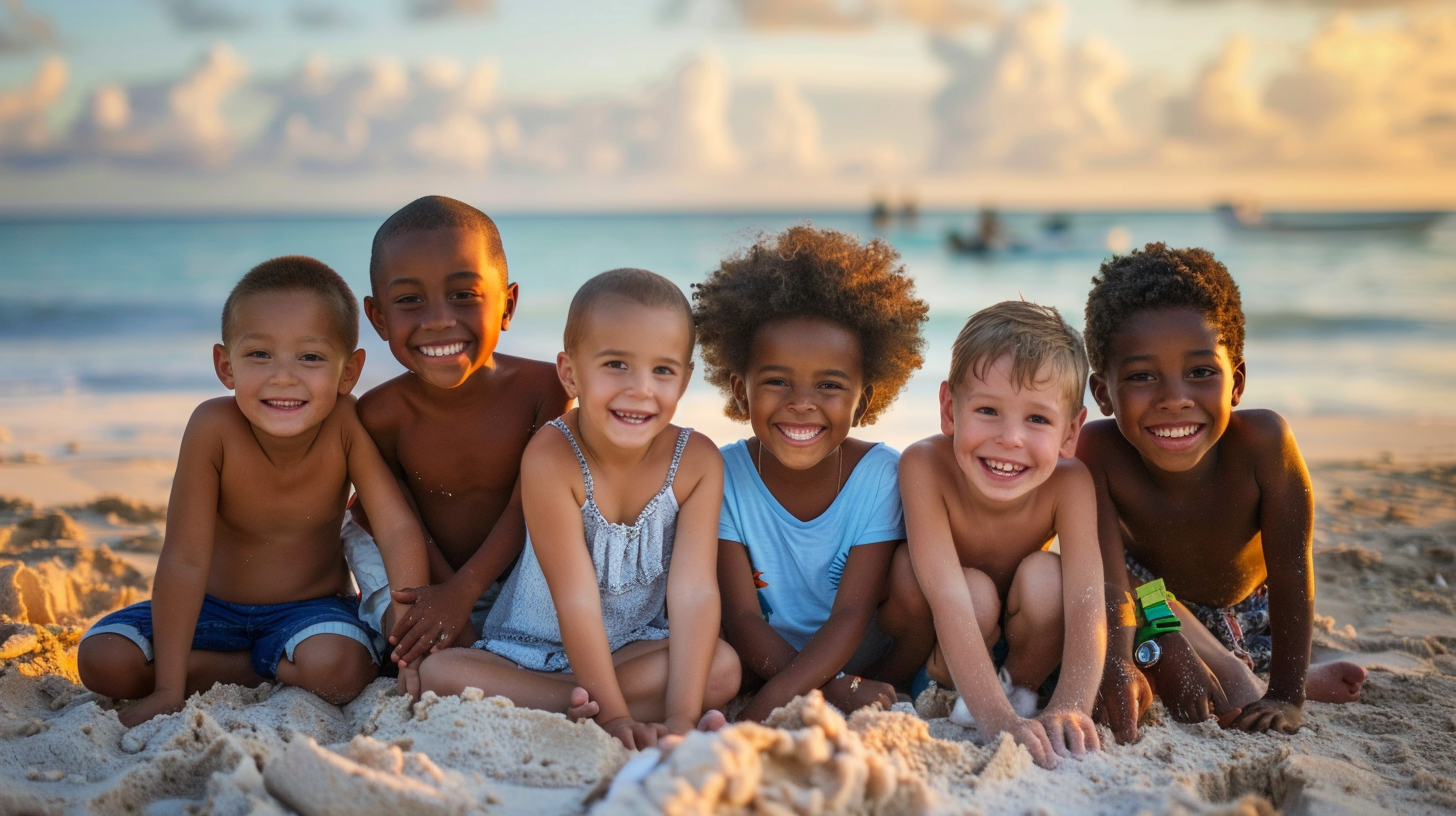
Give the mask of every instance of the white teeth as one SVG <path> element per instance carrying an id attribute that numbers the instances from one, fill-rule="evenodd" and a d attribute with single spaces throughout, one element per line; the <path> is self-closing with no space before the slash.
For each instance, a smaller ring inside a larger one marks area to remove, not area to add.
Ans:
<path id="1" fill-rule="evenodd" d="M 452 355 L 460 353 L 464 350 L 466 344 L 463 342 L 457 342 L 448 345 L 440 346 L 423 346 L 419 347 L 420 352 L 426 356 L 433 357 L 440 357 Z"/>
<path id="2" fill-rule="evenodd" d="M 997 461 L 988 459 L 981 460 L 993 471 L 1003 475 L 1015 475 L 1026 469 L 1025 467 L 1014 463 Z"/>
<path id="3" fill-rule="evenodd" d="M 814 438 L 821 433 L 822 428 L 815 428 L 804 430 L 791 430 L 779 425 L 779 430 L 786 436 L 791 439 L 797 441 L 806 441 Z"/>
<path id="4" fill-rule="evenodd" d="M 1199 426 L 1195 425 L 1190 425 L 1173 428 L 1157 428 L 1151 429 L 1152 433 L 1157 436 L 1163 438 L 1177 439 L 1189 436 L 1197 432 Z"/>
<path id="5" fill-rule="evenodd" d="M 627 413 L 619 411 L 612 412 L 620 419 L 625 422 L 631 424 L 640 424 L 645 422 L 649 419 L 650 415 L 646 414 L 639 414 Z"/>
<path id="6" fill-rule="evenodd" d="M 300 400 L 265 400 L 265 403 L 276 408 L 288 409 L 295 408 L 302 406 L 304 402 Z"/>

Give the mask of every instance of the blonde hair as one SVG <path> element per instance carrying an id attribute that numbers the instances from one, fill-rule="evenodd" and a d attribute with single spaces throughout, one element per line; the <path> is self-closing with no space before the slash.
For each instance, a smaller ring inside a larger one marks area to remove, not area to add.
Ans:
<path id="1" fill-rule="evenodd" d="M 969 374 L 982 380 L 990 366 L 1004 356 L 1010 355 L 1012 363 L 1011 380 L 1020 387 L 1034 386 L 1042 369 L 1050 363 L 1055 380 L 1060 381 L 1067 406 L 1072 414 L 1081 405 L 1089 368 L 1086 350 L 1081 335 L 1066 323 L 1055 308 L 1022 301 L 1004 301 L 978 311 L 968 319 L 953 344 L 949 386 L 953 393 Z"/>
<path id="2" fill-rule="evenodd" d="M 621 299 L 647 307 L 669 309 L 681 313 L 689 331 L 688 357 L 690 362 L 696 339 L 696 334 L 691 307 L 686 297 L 678 286 L 661 275 L 639 268 L 619 268 L 598 274 L 581 286 L 570 303 L 563 335 L 563 346 L 568 354 L 574 353 L 585 332 L 587 320 L 592 310 L 602 301 L 614 298 Z"/>

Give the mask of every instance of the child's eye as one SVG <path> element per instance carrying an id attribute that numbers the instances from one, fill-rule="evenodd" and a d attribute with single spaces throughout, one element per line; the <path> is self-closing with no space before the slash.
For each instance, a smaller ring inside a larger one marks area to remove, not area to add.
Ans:
<path id="1" fill-rule="evenodd" d="M 975 409 L 976 413 L 986 416 L 996 416 L 998 412 L 993 408 L 984 406 Z"/>
<path id="2" fill-rule="evenodd" d="M 325 359 L 320 355 L 316 353 L 306 353 L 300 356 L 301 361 L 310 362 L 321 362 Z"/>
<path id="3" fill-rule="evenodd" d="M 626 361 L 616 360 L 609 360 L 604 363 L 604 367 L 621 370 L 625 370 L 627 367 Z"/>
<path id="4" fill-rule="evenodd" d="M 1032 415 L 1028 417 L 1028 421 L 1037 424 L 1051 424 L 1049 419 L 1040 415 Z"/>
<path id="5" fill-rule="evenodd" d="M 461 291 L 454 293 L 450 296 L 452 300 L 467 301 L 477 300 L 481 297 L 476 291 Z"/>
<path id="6" fill-rule="evenodd" d="M 787 386 L 788 384 L 785 379 L 778 377 L 772 377 L 763 381 L 763 384 L 769 386 Z"/>
<path id="7" fill-rule="evenodd" d="M 1151 373 L 1145 372 L 1135 372 L 1124 377 L 1127 381 L 1138 382 L 1146 382 L 1151 381 L 1154 379 Z"/>
<path id="8" fill-rule="evenodd" d="M 673 376 L 677 373 L 671 366 L 658 366 L 653 369 L 655 374 L 663 376 Z"/>
<path id="9" fill-rule="evenodd" d="M 1196 368 L 1189 372 L 1189 378 L 1192 379 L 1204 378 L 1217 376 L 1218 373 L 1213 367 L 1202 366 Z"/>
<path id="10" fill-rule="evenodd" d="M 399 305 L 409 305 L 421 303 L 424 301 L 420 296 L 411 294 L 412 295 L 403 295 L 395 299 L 394 302 Z"/>
<path id="11" fill-rule="evenodd" d="M 832 381 L 827 381 L 819 384 L 818 388 L 825 389 L 835 389 L 842 390 L 846 387 L 840 383 Z"/>
<path id="12" fill-rule="evenodd" d="M 246 357 L 257 359 L 271 359 L 271 358 L 268 352 L 261 350 L 254 350 L 247 353 Z"/>

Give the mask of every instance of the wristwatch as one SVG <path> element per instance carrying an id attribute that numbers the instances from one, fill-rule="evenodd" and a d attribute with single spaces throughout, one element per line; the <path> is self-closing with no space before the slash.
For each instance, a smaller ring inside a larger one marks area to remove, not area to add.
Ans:
<path id="1" fill-rule="evenodd" d="M 1161 656 L 1162 650 L 1156 640 L 1149 639 L 1138 644 L 1133 655 L 1135 664 L 1142 669 L 1150 668 L 1157 663 Z"/>

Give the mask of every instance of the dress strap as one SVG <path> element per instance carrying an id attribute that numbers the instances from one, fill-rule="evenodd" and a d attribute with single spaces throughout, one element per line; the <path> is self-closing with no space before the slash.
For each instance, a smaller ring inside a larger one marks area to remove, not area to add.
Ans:
<path id="1" fill-rule="evenodd" d="M 579 463 L 583 476 L 586 496 L 589 501 L 593 499 L 594 493 L 594 484 L 590 470 L 582 452 L 574 436 L 565 421 L 559 417 L 546 423 L 556 428 L 563 434 L 571 447 Z M 674 468 L 677 463 L 674 459 Z"/>
<path id="2" fill-rule="evenodd" d="M 686 445 L 692 434 L 692 428 L 682 428 L 676 443 L 674 453 L 667 476 L 665 488 L 669 488 L 673 485 L 678 467 Z"/>

